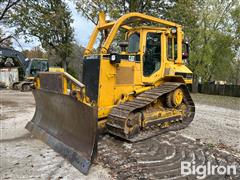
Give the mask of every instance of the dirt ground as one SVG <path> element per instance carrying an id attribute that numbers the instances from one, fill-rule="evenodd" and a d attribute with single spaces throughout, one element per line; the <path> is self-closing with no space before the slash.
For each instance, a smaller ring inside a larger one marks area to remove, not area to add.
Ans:
<path id="1" fill-rule="evenodd" d="M 0 175 L 1 179 L 72 179 L 109 179 L 110 176 L 107 169 L 97 165 L 92 166 L 89 175 L 85 176 L 78 171 L 65 160 L 46 145 L 40 141 L 31 136 L 29 132 L 25 128 L 26 123 L 33 117 L 35 109 L 35 103 L 31 92 L 22 92 L 6 90 L 0 90 L 1 113 L 0 122 L 1 128 L 0 167 Z"/>
<path id="2" fill-rule="evenodd" d="M 240 98 L 233 97 L 219 96 L 208 95 L 200 94 L 192 94 L 192 96 L 196 105 L 196 113 L 193 121 L 188 128 L 180 131 L 179 133 L 185 136 L 188 136 L 195 139 L 199 139 L 204 142 L 210 145 L 224 144 L 232 148 L 238 152 L 240 152 Z"/>
<path id="3" fill-rule="evenodd" d="M 31 92 L 21 92 L 6 90 L 0 90 L 0 110 L 1 114 L 0 119 L 1 136 L 0 143 L 0 178 L 3 179 L 128 179 L 155 179 L 184 178 L 179 176 L 180 172 L 180 161 L 185 160 L 191 161 L 194 159 L 198 165 L 209 161 L 215 164 L 234 164 L 239 168 L 240 160 L 240 98 L 194 94 L 193 96 L 196 106 L 196 115 L 191 125 L 186 129 L 176 132 L 172 132 L 140 142 L 132 144 L 127 143 L 106 135 L 100 139 L 98 148 L 99 150 L 98 157 L 91 168 L 88 176 L 84 176 L 73 167 L 65 160 L 46 145 L 40 141 L 31 136 L 29 132 L 24 128 L 26 124 L 33 116 L 35 108 L 35 103 Z M 221 176 L 208 177 L 215 179 L 223 179 L 240 178 L 240 172 L 238 168 L 236 176 L 231 177 Z M 194 179 L 194 176 L 188 176 L 187 179 Z"/>

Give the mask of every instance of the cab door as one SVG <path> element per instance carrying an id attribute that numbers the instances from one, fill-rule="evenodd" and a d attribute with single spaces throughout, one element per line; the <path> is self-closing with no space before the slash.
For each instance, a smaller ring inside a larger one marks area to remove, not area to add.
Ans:
<path id="1" fill-rule="evenodd" d="M 162 47 L 163 37 L 161 32 L 146 32 L 145 37 L 145 44 L 144 53 L 142 59 L 142 82 L 146 84 L 154 84 L 158 79 L 162 77 L 163 70 L 162 72 L 163 63 L 162 61 L 163 57 L 162 52 L 163 52 Z"/>

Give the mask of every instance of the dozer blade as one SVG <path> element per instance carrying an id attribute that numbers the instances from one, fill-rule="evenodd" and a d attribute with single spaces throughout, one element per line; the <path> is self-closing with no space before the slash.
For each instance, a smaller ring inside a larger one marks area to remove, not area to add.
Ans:
<path id="1" fill-rule="evenodd" d="M 97 112 L 96 108 L 87 105 L 76 100 L 70 96 L 46 91 L 34 89 L 33 92 L 36 103 L 36 109 L 35 114 L 32 120 L 26 125 L 26 129 L 27 129 L 35 136 L 43 141 L 57 152 L 61 154 L 65 158 L 75 167 L 84 174 L 87 174 L 91 164 L 92 157 L 96 151 L 97 133 Z"/>

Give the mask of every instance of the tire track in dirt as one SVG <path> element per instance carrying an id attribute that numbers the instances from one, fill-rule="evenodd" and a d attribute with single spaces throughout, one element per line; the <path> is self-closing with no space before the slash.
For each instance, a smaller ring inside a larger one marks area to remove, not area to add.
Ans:
<path id="1" fill-rule="evenodd" d="M 206 165 L 208 161 L 213 165 L 236 165 L 237 169 L 237 175 L 221 175 L 207 176 L 207 179 L 240 179 L 240 158 L 234 156 L 229 153 L 210 148 L 210 147 L 174 133 L 167 133 L 165 134 L 139 142 L 131 144 L 107 135 L 99 141 L 98 154 L 98 162 L 102 163 L 105 167 L 109 167 L 111 169 L 113 177 L 117 179 L 196 179 L 196 175 L 181 176 L 181 161 L 195 162 L 195 166 L 202 165 Z"/>

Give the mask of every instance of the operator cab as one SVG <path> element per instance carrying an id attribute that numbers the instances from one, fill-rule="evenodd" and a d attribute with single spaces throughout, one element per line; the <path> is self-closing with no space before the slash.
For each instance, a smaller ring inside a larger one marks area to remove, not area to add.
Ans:
<path id="1" fill-rule="evenodd" d="M 164 76 L 164 71 L 166 64 L 172 64 L 172 66 L 177 63 L 178 57 L 178 53 L 177 36 L 175 28 L 156 27 L 146 26 L 134 28 L 125 33 L 125 39 L 117 43 L 120 48 L 119 48 L 115 48 L 114 53 L 112 46 L 107 53 L 110 53 L 110 62 L 113 64 L 120 64 L 122 61 L 127 60 L 131 62 L 141 63 L 142 73 L 142 78 L 143 82 L 148 82 L 152 81 L 153 82 L 158 78 Z M 182 48 L 182 57 L 179 59 L 187 59 L 189 54 L 189 43 L 183 41 Z M 116 51 L 120 49 L 120 53 Z M 168 75 L 174 75 L 174 71 L 173 73 Z M 114 42 L 113 47 L 115 43 Z"/>
<path id="2" fill-rule="evenodd" d="M 26 76 L 30 76 L 37 77 L 35 76 L 39 73 L 37 72 L 44 72 L 48 71 L 49 67 L 47 59 L 34 58 L 30 60 L 26 73 Z"/>
<path id="3" fill-rule="evenodd" d="M 120 54 L 137 54 L 141 53 L 142 50 L 144 55 L 145 54 L 151 54 L 153 53 L 154 55 L 158 54 L 158 58 L 160 59 L 159 55 L 161 54 L 161 39 L 162 33 L 164 34 L 166 43 L 165 44 L 167 48 L 167 52 L 166 52 L 168 60 L 177 60 L 177 37 L 176 33 L 174 29 L 164 28 L 159 27 L 143 26 L 145 27 L 141 27 L 135 28 L 130 31 L 126 32 L 124 40 L 117 43 L 120 48 L 121 50 Z M 182 59 L 187 59 L 189 55 L 189 42 L 187 41 L 183 41 L 182 46 Z M 142 37 L 143 39 L 143 47 L 140 47 L 140 41 Z M 115 53 L 119 48 L 115 48 L 114 51 Z M 108 51 L 111 53 L 113 48 L 109 48 L 112 50 Z M 153 59 L 156 60 L 156 58 Z M 147 61 L 146 64 L 148 64 Z"/>

